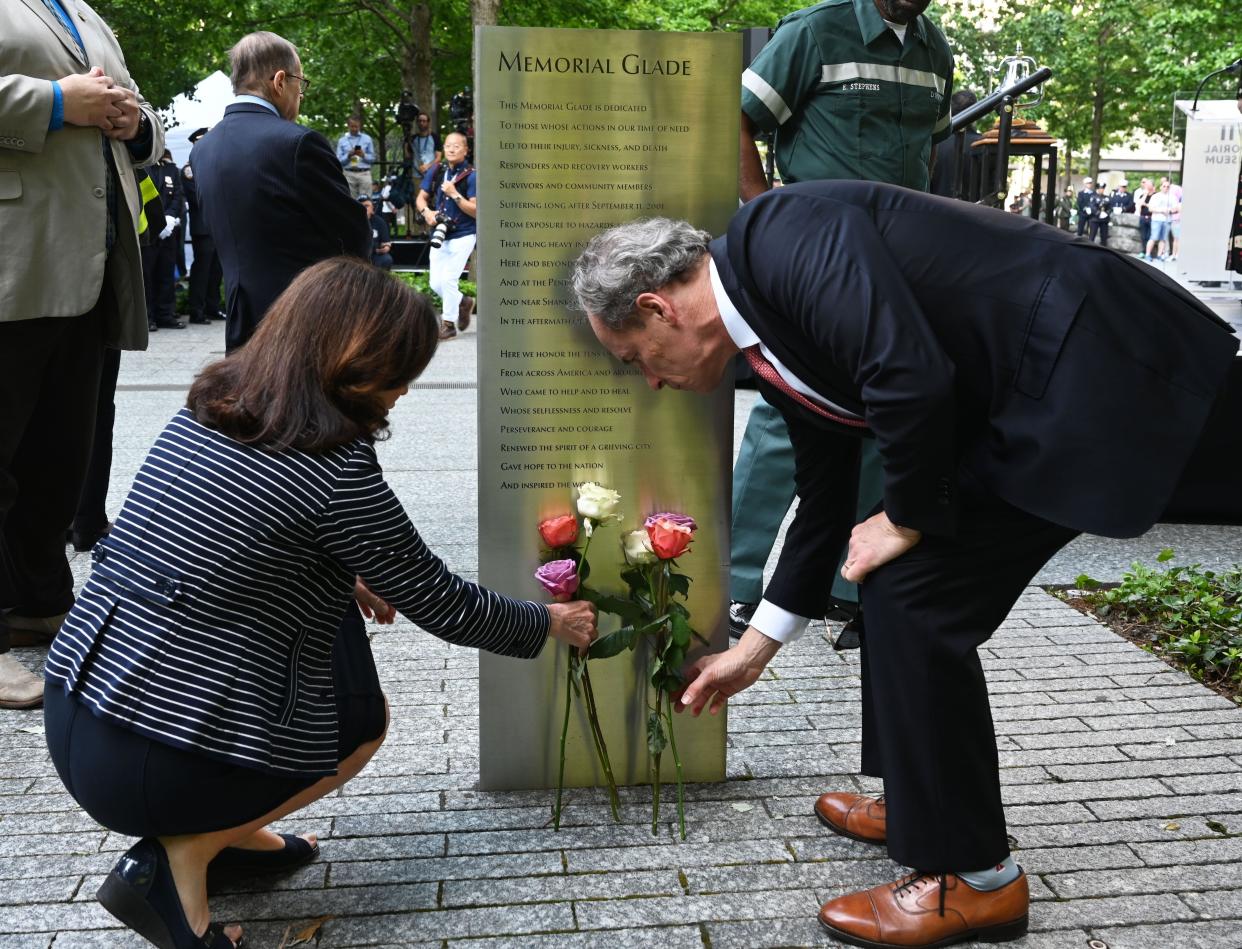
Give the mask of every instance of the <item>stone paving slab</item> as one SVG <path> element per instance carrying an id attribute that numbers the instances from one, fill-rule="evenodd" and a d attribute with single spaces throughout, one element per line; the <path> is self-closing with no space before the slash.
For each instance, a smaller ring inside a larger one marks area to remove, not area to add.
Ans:
<path id="1" fill-rule="evenodd" d="M 478 790 L 477 657 L 401 625 L 375 630 L 372 643 L 395 718 L 388 742 L 366 772 L 346 788 L 281 824 L 284 830 L 315 830 L 323 837 L 320 860 L 282 878 L 238 883 L 212 900 L 218 917 L 243 921 L 252 949 L 275 949 L 314 918 L 327 915 L 314 946 L 435 949 L 833 946 L 814 920 L 820 902 L 900 873 L 882 850 L 827 834 L 810 813 L 815 796 L 827 789 L 875 790 L 875 781 L 859 777 L 858 654 L 834 652 L 823 624 L 780 653 L 760 684 L 732 704 L 726 781 L 687 788 L 688 841 L 679 841 L 669 818 L 650 834 L 648 789 L 622 788 L 622 824 L 612 824 L 604 795 L 597 788 L 571 791 L 560 833 L 550 829 L 551 792 Z M 993 692 L 1007 817 L 1032 890 L 1031 935 L 1011 945 L 1025 949 L 1084 948 L 1093 937 L 1116 949 L 1240 949 L 1242 926 L 1242 711 L 1032 586 L 981 654 Z M 46 756 L 38 713 L 0 712 L 0 949 L 123 949 L 145 945 L 99 908 L 92 894 L 129 840 L 95 826 L 65 793 Z M 380 446 L 381 459 L 424 537 L 467 577 L 476 573 L 474 333 L 442 347 L 423 381 L 394 413 L 394 438 Z M 116 510 L 147 445 L 183 400 L 191 375 L 221 349 L 219 325 L 156 335 L 151 353 L 123 358 L 111 510 Z M 1083 538 L 1059 556 L 1039 580 L 1057 582 L 1171 547 L 1215 565 L 1242 548 L 1240 529 L 1162 525 L 1133 543 Z M 738 394 L 736 439 L 754 396 Z M 39 650 L 16 650 L 15 656 L 38 669 Z M 89 558 L 77 556 L 72 564 L 79 583 L 85 579 Z"/>

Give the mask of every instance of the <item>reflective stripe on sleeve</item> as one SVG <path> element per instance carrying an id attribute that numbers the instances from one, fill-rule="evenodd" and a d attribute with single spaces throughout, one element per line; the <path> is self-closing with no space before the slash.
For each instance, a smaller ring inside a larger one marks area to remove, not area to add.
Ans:
<path id="1" fill-rule="evenodd" d="M 885 64 L 863 63 L 849 63 L 827 64 L 822 65 L 821 83 L 843 82 L 853 79 L 882 80 L 895 82 L 907 85 L 927 87 L 943 95 L 946 84 L 946 80 L 932 72 Z M 763 96 L 756 91 L 755 95 Z"/>
<path id="2" fill-rule="evenodd" d="M 774 116 L 779 124 L 783 124 L 792 116 L 792 112 L 778 92 L 761 77 L 750 69 L 745 69 L 742 78 L 742 85 L 759 99 Z"/>
<path id="3" fill-rule="evenodd" d="M 933 129 L 933 134 L 937 134 L 942 131 L 948 128 L 950 123 L 950 117 L 947 113 L 939 119 Z"/>

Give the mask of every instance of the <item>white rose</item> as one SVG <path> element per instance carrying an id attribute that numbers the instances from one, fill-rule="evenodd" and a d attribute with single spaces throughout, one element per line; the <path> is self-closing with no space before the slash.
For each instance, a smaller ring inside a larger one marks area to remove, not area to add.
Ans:
<path id="1" fill-rule="evenodd" d="M 621 500 L 619 493 L 593 482 L 587 482 L 580 485 L 578 489 L 577 508 L 578 512 L 582 517 L 592 519 L 598 522 L 619 516 L 617 510 Z"/>
<path id="2" fill-rule="evenodd" d="M 626 533 L 622 539 L 624 554 L 628 562 L 634 565 L 655 563 L 658 558 L 651 546 L 649 536 L 644 528 Z"/>

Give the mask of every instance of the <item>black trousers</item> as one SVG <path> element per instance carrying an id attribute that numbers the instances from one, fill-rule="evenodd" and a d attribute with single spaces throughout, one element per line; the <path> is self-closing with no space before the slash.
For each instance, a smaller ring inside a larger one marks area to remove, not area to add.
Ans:
<path id="1" fill-rule="evenodd" d="M 167 324 L 175 321 L 175 283 L 176 245 L 175 238 L 171 237 L 142 246 L 141 251 L 148 317 L 150 321 L 160 324 Z"/>
<path id="2" fill-rule="evenodd" d="M 30 616 L 51 616 L 67 611 L 73 603 L 73 580 L 65 555 L 65 534 L 79 502 L 93 438 L 103 352 L 104 315 L 99 304 L 79 317 L 34 319 L 0 323 L 0 611 L 11 610 Z M 100 299 L 112 292 L 106 279 Z M 9 643 L 2 641 L 0 651 L 6 651 Z"/>
<path id="3" fill-rule="evenodd" d="M 976 649 L 990 638 L 1041 566 L 1079 533 L 1032 516 L 982 491 L 963 478 L 960 529 L 955 538 L 925 536 L 909 553 L 871 573 L 861 587 L 867 627 L 862 646 L 864 764 L 885 781 L 888 853 L 898 863 L 928 872 L 977 870 L 998 863 L 1009 851 L 1001 799 L 996 744 L 985 679 Z"/>
<path id="4" fill-rule="evenodd" d="M 1108 246 L 1109 224 L 1109 220 L 1091 219 L 1089 226 L 1089 239 L 1095 243 L 1098 234 L 1100 244 L 1104 246 Z"/>
<path id="5" fill-rule="evenodd" d="M 73 530 L 88 534 L 101 530 L 107 523 L 106 501 L 110 480 L 113 446 L 113 434 L 115 418 L 115 393 L 121 357 L 120 350 L 105 348 L 104 353 L 98 395 L 92 450 L 78 506 L 71 525 Z"/>
<path id="6" fill-rule="evenodd" d="M 210 235 L 192 235 L 194 259 L 190 272 L 189 293 L 189 311 L 192 316 L 214 317 L 221 312 L 221 297 L 222 269 L 213 239 Z"/>

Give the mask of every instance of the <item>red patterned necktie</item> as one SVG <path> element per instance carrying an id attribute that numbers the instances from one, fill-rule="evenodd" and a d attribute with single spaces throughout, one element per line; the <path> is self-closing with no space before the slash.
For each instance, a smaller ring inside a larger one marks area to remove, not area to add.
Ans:
<path id="1" fill-rule="evenodd" d="M 845 417 L 833 412 L 794 389 L 780 374 L 772 363 L 761 353 L 759 343 L 743 349 L 744 356 L 756 375 L 776 388 L 799 404 L 821 416 L 850 427 L 865 429 L 869 426 L 864 420 Z"/>

